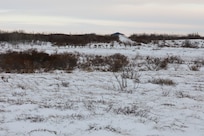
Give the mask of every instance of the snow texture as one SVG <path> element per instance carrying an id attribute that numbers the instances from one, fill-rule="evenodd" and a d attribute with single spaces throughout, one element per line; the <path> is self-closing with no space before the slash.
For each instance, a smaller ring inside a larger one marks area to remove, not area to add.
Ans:
<path id="1" fill-rule="evenodd" d="M 204 136 L 204 70 L 203 66 L 197 71 L 190 70 L 186 64 L 170 64 L 166 70 L 160 70 L 156 71 L 152 70 L 137 71 L 139 74 L 140 83 L 136 83 L 131 79 L 127 79 L 127 88 L 128 92 L 121 91 L 116 77 L 120 72 L 116 73 L 95 71 L 89 72 L 76 69 L 71 73 L 66 73 L 62 71 L 55 71 L 48 73 L 18 74 L 10 73 L 0 73 L 0 136 L 193 136 Z M 204 53 L 204 40 L 191 40 L 191 42 L 196 42 L 199 48 L 181 48 L 182 39 L 173 41 L 165 41 L 168 46 L 160 47 L 152 43 L 139 46 L 128 46 L 115 42 L 113 47 L 108 43 L 101 43 L 91 44 L 81 48 L 79 47 L 75 48 L 69 45 L 61 47 L 54 46 L 50 43 L 41 43 L 41 45 L 22 44 L 14 45 L 7 43 L 1 43 L 2 47 L 0 50 L 1 53 L 11 50 L 16 51 L 21 51 L 29 49 L 35 49 L 49 53 L 76 52 L 87 54 L 108 55 L 116 53 L 120 53 L 132 58 L 139 56 L 146 57 L 148 56 L 155 57 L 178 56 L 186 62 L 190 62 L 199 59 L 203 59 Z M 154 84 L 151 81 L 157 78 L 167 78 L 176 83 L 173 85 L 166 85 Z M 122 42 L 130 41 L 120 36 Z"/>

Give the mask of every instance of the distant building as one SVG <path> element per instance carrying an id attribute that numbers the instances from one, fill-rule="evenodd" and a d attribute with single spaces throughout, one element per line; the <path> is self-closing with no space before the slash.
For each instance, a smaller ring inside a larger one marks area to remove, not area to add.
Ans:
<path id="1" fill-rule="evenodd" d="M 117 36 L 118 37 L 120 35 L 124 35 L 124 34 L 117 32 L 110 35 L 113 36 Z"/>

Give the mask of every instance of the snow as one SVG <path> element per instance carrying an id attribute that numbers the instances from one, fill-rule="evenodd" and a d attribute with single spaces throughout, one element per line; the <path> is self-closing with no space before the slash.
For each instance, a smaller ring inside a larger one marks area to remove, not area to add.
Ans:
<path id="1" fill-rule="evenodd" d="M 124 43 L 128 43 L 127 44 L 129 43 L 130 44 L 136 43 L 124 35 L 119 35 L 119 40 Z"/>
<path id="2" fill-rule="evenodd" d="M 128 87 L 126 89 L 131 92 L 122 92 L 116 79 L 112 72 L 101 72 L 97 71 L 89 72 L 77 69 L 70 73 L 62 71 L 57 71 L 45 73 L 22 74 L 10 73 L 0 73 L 0 135 L 3 136 L 60 136 L 133 136 L 151 136 L 155 135 L 160 136 L 204 136 L 204 70 L 203 65 L 198 72 L 190 70 L 186 64 L 170 64 L 166 70 L 155 71 L 151 70 L 138 71 L 140 76 L 140 81 L 136 86 L 132 79 L 127 80 Z M 121 53 L 133 59 L 137 54 L 142 57 L 151 56 L 155 57 L 178 56 L 182 58 L 186 63 L 199 59 L 203 59 L 204 53 L 204 40 L 191 40 L 199 43 L 199 48 L 186 48 L 170 46 L 161 48 L 152 43 L 139 46 L 126 46 L 115 42 L 113 48 L 105 43 L 97 43 L 100 47 L 95 48 L 94 45 L 74 48 L 70 46 L 60 47 L 54 46 L 50 43 L 43 43 L 43 45 L 14 45 L 7 43 L 0 43 L 5 45 L 0 51 L 2 53 L 10 50 L 17 51 L 21 51 L 34 48 L 40 51 L 50 53 L 77 52 L 86 54 L 109 55 L 116 53 Z M 168 78 L 175 82 L 175 85 L 165 85 L 153 84 L 150 81 L 156 78 Z M 177 41 L 166 41 L 170 45 L 177 43 L 182 43 L 182 39 Z M 120 72 L 114 74 L 120 75 Z"/>

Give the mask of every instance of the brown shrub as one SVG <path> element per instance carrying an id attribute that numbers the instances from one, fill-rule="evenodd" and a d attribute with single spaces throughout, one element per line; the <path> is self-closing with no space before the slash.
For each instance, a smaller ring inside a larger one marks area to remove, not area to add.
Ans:
<path id="1" fill-rule="evenodd" d="M 148 70 L 156 70 L 157 71 L 162 69 L 166 69 L 168 65 L 168 63 L 169 63 L 167 58 L 156 58 L 147 56 L 145 60 L 146 64 L 144 65 L 146 66 Z"/>
<path id="2" fill-rule="evenodd" d="M 110 35 L 102 35 L 90 34 L 76 35 L 58 34 L 43 34 L 35 33 L 37 34 L 31 33 L 26 33 L 22 31 L 17 31 L 13 32 L 0 32 L 0 41 L 2 41 L 14 43 L 18 43 L 33 42 L 41 41 L 46 42 L 51 42 L 56 45 L 60 46 L 67 45 L 84 46 L 89 43 L 93 43 L 95 42 L 99 43 L 101 42 L 105 43 L 109 43 L 113 41 L 119 41 L 118 37 L 114 37 Z"/>
<path id="3" fill-rule="evenodd" d="M 103 56 L 95 55 L 97 56 L 91 55 L 93 56 L 88 55 L 84 56 L 83 61 L 79 61 L 80 54 L 67 53 L 61 54 L 54 54 L 50 55 L 46 53 L 42 52 L 38 52 L 35 50 L 27 50 L 29 51 L 19 52 L 9 52 L 2 54 L 0 54 L 0 70 L 3 71 L 7 72 L 24 73 L 32 73 L 38 70 L 42 71 L 61 70 L 65 70 L 69 71 L 74 69 L 77 66 L 82 69 L 90 69 L 88 70 L 94 69 L 92 70 L 109 71 L 116 72 L 120 70 L 122 70 L 123 67 L 127 66 L 129 62 L 127 57 L 121 54 L 116 54 L 108 56 Z"/>
<path id="4" fill-rule="evenodd" d="M 21 52 L 9 52 L 0 55 L 0 67 L 2 71 L 8 72 L 27 73 L 31 73 L 37 71 L 35 70 L 40 70 L 44 69 L 45 71 L 56 70 L 56 69 L 63 70 L 73 70 L 75 66 L 76 67 L 78 59 L 78 57 L 74 54 L 67 54 L 69 53 L 61 54 L 56 54 L 50 55 L 42 52 L 38 52 L 35 50 L 27 50 L 29 51 Z"/>
<path id="5" fill-rule="evenodd" d="M 148 70 L 155 70 L 157 71 L 163 69 L 167 69 L 168 64 L 171 63 L 180 64 L 184 63 L 184 59 L 183 61 L 179 56 L 169 56 L 164 58 L 160 58 L 147 56 L 145 59 L 145 66 L 146 66 Z"/>
<path id="6" fill-rule="evenodd" d="M 48 66 L 49 64 L 48 69 L 53 69 L 53 70 L 57 69 L 62 70 L 73 70 L 77 65 L 78 58 L 75 54 L 71 54 L 66 53 L 62 54 L 55 54 L 50 56 L 49 61 L 50 59 Z"/>
<path id="7" fill-rule="evenodd" d="M 83 62 L 81 62 L 78 64 L 79 68 L 81 68 L 85 70 L 90 70 L 90 69 L 94 70 L 107 71 L 118 72 L 116 71 L 122 70 L 123 67 L 127 66 L 129 62 L 127 57 L 121 54 L 118 53 L 113 55 L 108 56 L 94 55 L 96 56 L 92 55 L 89 55 L 83 56 Z"/>
<path id="8" fill-rule="evenodd" d="M 127 57 L 119 53 L 117 53 L 108 57 L 110 68 L 112 72 L 116 72 L 120 70 L 124 67 L 127 66 L 129 62 Z"/>
<path id="9" fill-rule="evenodd" d="M 172 40 L 187 39 L 203 39 L 204 37 L 202 37 L 197 33 L 185 35 L 180 35 L 164 34 L 147 34 L 143 33 L 145 34 L 134 34 L 129 37 L 131 40 L 136 41 L 140 43 L 149 43 L 153 41 L 162 40 Z"/>

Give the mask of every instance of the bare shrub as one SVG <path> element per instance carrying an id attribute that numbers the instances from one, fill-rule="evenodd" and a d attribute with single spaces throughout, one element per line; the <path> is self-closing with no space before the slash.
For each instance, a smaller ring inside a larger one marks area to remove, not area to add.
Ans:
<path id="1" fill-rule="evenodd" d="M 83 69 L 86 70 L 90 70 L 90 69 L 102 71 L 109 71 L 116 72 L 122 70 L 123 67 L 127 66 L 129 62 L 127 57 L 121 54 L 118 53 L 113 55 L 108 56 L 94 55 L 88 55 L 82 56 L 81 60 L 78 64 L 78 67 Z"/>
<path id="2" fill-rule="evenodd" d="M 119 53 L 117 53 L 108 57 L 110 68 L 112 72 L 116 72 L 120 70 L 122 70 L 123 67 L 127 66 L 129 62 L 127 57 Z"/>
<path id="3" fill-rule="evenodd" d="M 65 87 L 69 87 L 69 84 L 71 83 L 67 82 L 62 82 L 62 86 Z"/>
<path id="4" fill-rule="evenodd" d="M 173 63 L 180 64 L 184 63 L 184 60 L 179 56 L 169 56 L 165 59 L 167 59 L 168 63 Z"/>
<path id="5" fill-rule="evenodd" d="M 192 62 L 196 65 L 197 65 L 201 66 L 199 67 L 204 66 L 204 58 L 199 58 L 197 59 Z"/>
<path id="6" fill-rule="evenodd" d="M 198 46 L 194 44 L 196 43 L 192 43 L 190 40 L 186 40 L 182 43 L 182 47 L 187 48 L 198 48 Z"/>
<path id="7" fill-rule="evenodd" d="M 129 115 L 133 115 L 137 113 L 137 110 L 140 108 L 138 106 L 134 105 L 132 106 L 130 106 L 120 107 L 116 109 L 114 109 L 114 112 L 117 114 Z"/>
<path id="8" fill-rule="evenodd" d="M 130 65 L 131 66 L 124 67 L 122 71 L 122 77 L 125 78 L 132 79 L 135 83 L 139 83 L 140 82 L 140 78 L 141 74 L 137 71 L 133 68 L 135 67 L 133 67 Z"/>
<path id="9" fill-rule="evenodd" d="M 94 111 L 95 108 L 94 101 L 84 101 L 83 103 L 85 108 L 89 111 Z"/>
<path id="10" fill-rule="evenodd" d="M 96 70 L 104 71 L 108 71 L 109 67 L 108 61 L 107 57 L 99 55 L 95 55 L 97 56 L 93 56 L 91 57 L 93 58 L 89 59 L 88 64 L 93 68 Z"/>
<path id="11" fill-rule="evenodd" d="M 146 62 L 145 66 L 146 66 L 148 70 L 153 70 L 157 71 L 162 69 L 166 69 L 168 64 L 168 60 L 169 59 L 165 58 L 164 59 L 160 58 L 148 57 L 150 56 L 146 57 L 145 63 Z"/>
<path id="12" fill-rule="evenodd" d="M 118 74 L 114 73 L 113 74 L 117 82 L 118 88 L 119 91 L 128 93 L 132 93 L 133 91 L 133 90 L 137 89 L 138 86 L 140 81 L 140 74 L 136 71 L 133 69 L 129 67 L 130 68 L 124 68 L 122 72 Z M 132 80 L 134 86 L 132 88 L 132 86 L 128 81 L 128 80 Z"/>
<path id="13" fill-rule="evenodd" d="M 119 88 L 119 89 L 121 92 L 131 92 L 127 90 L 127 88 L 128 86 L 127 86 L 127 78 L 122 76 L 122 75 L 117 75 L 114 73 L 114 76 L 116 78 L 116 81 L 117 81 Z M 132 91 L 131 91 L 132 92 Z"/>
<path id="14" fill-rule="evenodd" d="M 198 64 L 188 64 L 189 69 L 192 71 L 200 71 L 201 65 L 197 63 Z"/>
<path id="15" fill-rule="evenodd" d="M 185 98 L 194 99 L 194 97 L 182 91 L 177 91 L 175 95 L 176 95 L 177 98 Z"/>
<path id="16" fill-rule="evenodd" d="M 169 79 L 166 79 L 158 78 L 156 79 L 150 80 L 149 82 L 154 84 L 165 85 L 170 85 L 168 86 L 172 85 L 175 85 L 175 82 L 173 80 Z"/>
<path id="17" fill-rule="evenodd" d="M 33 130 L 28 133 L 29 135 L 29 136 L 34 133 L 41 132 L 46 132 L 52 134 L 57 135 L 57 132 L 52 130 L 44 129 L 35 129 Z"/>
<path id="18" fill-rule="evenodd" d="M 123 132 L 117 128 L 115 128 L 110 125 L 104 126 L 100 126 L 96 124 L 90 124 L 88 129 L 86 130 L 91 131 L 92 130 L 96 131 L 100 130 L 104 130 L 116 133 L 120 134 Z"/>
<path id="19" fill-rule="evenodd" d="M 148 118 L 148 112 L 150 112 L 146 109 L 143 109 L 136 105 L 129 105 L 131 106 L 126 106 L 113 109 L 113 112 L 117 114 L 127 115 L 138 116 Z"/>
<path id="20" fill-rule="evenodd" d="M 70 101 L 64 101 L 66 102 L 62 101 L 60 101 L 56 103 L 48 103 L 44 102 L 40 103 L 39 107 L 42 108 L 53 108 L 61 110 L 73 109 L 74 107 L 74 103 Z"/>
<path id="21" fill-rule="evenodd" d="M 182 60 L 181 57 L 177 56 L 169 56 L 162 58 L 153 57 L 147 56 L 145 59 L 145 63 L 144 63 L 146 68 L 149 70 L 153 70 L 157 71 L 163 69 L 167 69 L 167 67 L 169 63 L 172 64 L 183 64 L 184 62 L 183 58 Z"/>
<path id="22" fill-rule="evenodd" d="M 16 120 L 21 121 L 23 120 L 26 121 L 24 120 L 28 121 L 29 120 L 31 122 L 43 122 L 45 120 L 44 117 L 38 116 L 40 115 L 33 116 L 25 114 L 21 114 L 23 115 L 18 115 L 20 116 L 16 117 Z"/>

